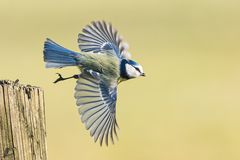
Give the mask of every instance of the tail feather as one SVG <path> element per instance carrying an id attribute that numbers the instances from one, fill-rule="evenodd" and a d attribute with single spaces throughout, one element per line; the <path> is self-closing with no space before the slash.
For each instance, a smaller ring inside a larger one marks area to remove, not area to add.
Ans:
<path id="1" fill-rule="evenodd" d="M 53 41 L 49 39 L 47 39 L 44 44 L 44 60 L 46 63 L 46 68 L 60 68 L 68 66 L 76 66 L 80 64 L 79 59 L 80 61 L 80 54 L 73 51 L 67 49 L 59 45 Z"/>

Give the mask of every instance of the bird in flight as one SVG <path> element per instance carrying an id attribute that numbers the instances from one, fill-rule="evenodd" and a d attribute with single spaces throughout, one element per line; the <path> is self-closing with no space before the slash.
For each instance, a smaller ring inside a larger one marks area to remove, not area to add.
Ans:
<path id="1" fill-rule="evenodd" d="M 114 134 L 117 139 L 117 133 L 116 129 L 118 126 L 116 119 L 117 86 L 121 82 L 141 76 L 145 76 L 142 66 L 136 62 L 130 59 L 131 55 L 128 51 L 128 45 L 119 34 L 117 30 L 113 28 L 111 24 L 104 21 L 95 21 L 83 28 L 82 32 L 78 36 L 78 43 L 81 53 L 72 51 L 63 47 L 48 38 L 44 44 L 44 60 L 47 68 L 61 68 L 69 66 L 76 66 L 80 69 L 81 73 L 69 77 L 63 78 L 59 73 L 59 78 L 54 83 L 68 79 L 73 78 L 77 79 L 77 83 L 75 89 L 75 93 L 76 105 L 78 106 L 78 110 L 81 117 L 81 121 L 85 124 L 86 129 L 90 130 L 90 134 L 94 139 L 95 143 L 98 139 L 101 146 L 105 138 L 106 145 L 108 145 L 108 139 L 111 139 L 112 143 L 114 143 Z"/>

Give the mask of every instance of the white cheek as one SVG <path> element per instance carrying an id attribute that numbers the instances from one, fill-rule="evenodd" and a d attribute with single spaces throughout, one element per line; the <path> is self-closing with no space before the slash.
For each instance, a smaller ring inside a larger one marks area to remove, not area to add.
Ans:
<path id="1" fill-rule="evenodd" d="M 130 65 L 126 64 L 126 70 L 128 75 L 132 78 L 134 78 L 140 76 L 140 73 L 138 71 L 137 72 L 135 68 Z"/>
<path id="2" fill-rule="evenodd" d="M 139 77 L 140 76 L 140 72 L 136 71 L 135 72 L 135 77 Z"/>

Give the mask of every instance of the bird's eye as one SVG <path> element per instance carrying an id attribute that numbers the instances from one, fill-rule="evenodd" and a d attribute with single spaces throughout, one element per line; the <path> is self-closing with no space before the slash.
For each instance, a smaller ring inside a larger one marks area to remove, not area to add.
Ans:
<path id="1" fill-rule="evenodd" d="M 135 67 L 136 70 L 140 73 L 141 73 L 140 69 Z"/>

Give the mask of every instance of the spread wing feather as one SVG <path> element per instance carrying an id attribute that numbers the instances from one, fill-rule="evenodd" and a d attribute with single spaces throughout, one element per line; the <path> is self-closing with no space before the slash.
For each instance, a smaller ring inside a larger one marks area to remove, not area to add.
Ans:
<path id="1" fill-rule="evenodd" d="M 104 21 L 95 21 L 90 24 L 92 25 L 88 25 L 82 30 L 83 32 L 78 35 L 78 41 L 80 50 L 84 52 L 95 52 L 93 53 L 103 52 L 107 50 L 113 50 L 116 55 L 120 58 L 130 58 L 130 53 L 126 50 L 128 50 L 128 45 L 127 43 L 123 41 L 122 37 L 118 34 L 117 30 L 114 29 L 111 24 L 109 24 Z"/>
<path id="2" fill-rule="evenodd" d="M 94 76 L 90 74 L 92 72 L 83 72 L 77 82 L 75 89 L 75 97 L 77 101 L 76 103 L 78 107 L 79 114 L 81 115 L 81 120 L 85 125 L 86 129 L 90 130 L 90 135 L 94 137 L 95 143 L 99 139 L 101 146 L 105 137 L 106 146 L 108 144 L 108 140 L 110 136 L 112 142 L 114 143 L 114 133 L 117 138 L 116 126 L 118 127 L 116 120 L 116 111 L 117 87 L 109 88 L 101 79 L 99 75 L 96 79 L 97 74 L 95 72 Z"/>

